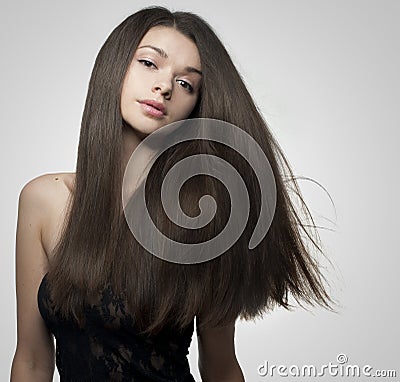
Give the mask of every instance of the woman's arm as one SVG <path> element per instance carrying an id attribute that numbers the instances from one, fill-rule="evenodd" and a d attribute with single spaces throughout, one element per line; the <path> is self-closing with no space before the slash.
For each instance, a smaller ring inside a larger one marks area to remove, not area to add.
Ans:
<path id="1" fill-rule="evenodd" d="M 54 344 L 52 335 L 48 331 L 39 311 L 37 301 L 37 293 L 39 285 L 46 271 L 48 260 L 41 241 L 41 230 L 44 217 L 49 210 L 46 206 L 46 188 L 43 176 L 34 179 L 25 185 L 19 196 L 17 229 L 16 238 L 16 286 L 17 308 L 17 345 L 11 368 L 10 382 L 19 382 L 52 381 L 54 370 Z"/>
<path id="2" fill-rule="evenodd" d="M 228 325 L 221 327 L 205 327 L 200 332 L 199 327 L 200 320 L 198 316 L 196 319 L 198 343 L 198 348 L 199 358 L 198 365 L 200 374 L 203 382 L 244 382 L 245 379 L 235 354 L 234 336 L 235 326 L 235 321 Z"/>

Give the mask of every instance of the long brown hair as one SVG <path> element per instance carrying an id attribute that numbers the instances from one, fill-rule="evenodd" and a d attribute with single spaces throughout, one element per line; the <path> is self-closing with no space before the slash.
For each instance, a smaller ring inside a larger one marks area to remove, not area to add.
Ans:
<path id="1" fill-rule="evenodd" d="M 323 256 L 317 231 L 288 162 L 243 82 L 228 53 L 211 27 L 200 17 L 189 12 L 171 12 L 163 7 L 147 7 L 128 17 L 112 31 L 97 56 L 90 80 L 81 126 L 74 189 L 69 200 L 67 217 L 64 223 L 61 237 L 54 250 L 48 273 L 51 296 L 56 306 L 64 316 L 74 317 L 80 325 L 84 324 L 83 310 L 86 299 L 110 282 L 115 293 L 123 296 L 140 332 L 150 335 L 169 325 L 184 329 L 196 316 L 201 317 L 201 325 L 223 325 L 239 317 L 248 320 L 256 318 L 276 306 L 291 307 L 288 298 L 290 292 L 298 303 L 317 304 L 331 310 L 334 302 L 327 290 L 327 283 L 308 243 Z M 166 159 L 158 161 L 149 173 L 146 183 L 152 192 L 146 195 L 151 217 L 174 239 L 194 243 L 214 236 L 224 227 L 230 208 L 225 190 L 218 182 L 205 176 L 194 177 L 181 192 L 182 209 L 188 214 L 197 215 L 198 198 L 206 194 L 213 195 L 218 204 L 218 212 L 213 221 L 202 230 L 190 232 L 180 230 L 168 222 L 159 199 L 162 178 L 174 162 L 195 151 L 222 156 L 231 162 L 246 183 L 252 208 L 246 229 L 241 238 L 226 252 L 214 259 L 197 264 L 178 264 L 157 258 L 140 246 L 131 233 L 122 212 L 121 190 L 124 172 L 122 157 L 122 130 L 125 125 L 120 112 L 120 97 L 123 80 L 139 42 L 149 29 L 158 25 L 173 27 L 196 43 L 201 59 L 202 76 L 201 93 L 198 102 L 189 118 L 214 118 L 234 124 L 256 139 L 269 161 L 275 178 L 277 197 L 275 216 L 266 236 L 256 248 L 249 250 L 247 246 L 250 234 L 256 223 L 260 202 L 259 186 L 247 164 L 221 145 L 204 141 L 181 148 L 177 146 L 169 151 Z M 303 221 L 290 198 L 290 189 L 300 198 L 304 215 Z"/>

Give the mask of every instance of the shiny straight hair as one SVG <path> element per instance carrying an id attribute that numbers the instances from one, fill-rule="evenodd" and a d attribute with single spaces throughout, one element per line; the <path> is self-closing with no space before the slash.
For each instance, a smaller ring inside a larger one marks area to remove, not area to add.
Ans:
<path id="1" fill-rule="evenodd" d="M 64 317 L 73 317 L 81 327 L 85 324 L 84 309 L 86 303 L 110 283 L 116 295 L 121 296 L 138 329 L 142 334 L 153 335 L 168 325 L 184 330 L 197 315 L 199 327 L 224 325 L 237 319 L 253 320 L 279 305 L 289 310 L 294 306 L 289 303 L 289 292 L 299 304 L 319 305 L 332 311 L 335 303 L 328 290 L 328 283 L 312 250 L 325 257 L 317 230 L 288 162 L 263 117 L 260 113 L 225 48 L 209 24 L 199 16 L 189 12 L 172 12 L 163 7 L 153 6 L 142 9 L 128 17 L 112 31 L 97 55 L 90 80 L 81 125 L 74 189 L 68 201 L 68 209 L 61 236 L 51 257 L 47 278 L 53 303 Z M 260 206 L 260 186 L 247 163 L 222 145 L 214 142 L 201 141 L 187 145 L 184 149 L 179 145 L 169 150 L 164 159 L 155 163 L 146 180 L 146 188 L 153 191 L 146 194 L 147 206 L 160 231 L 176 240 L 193 243 L 214 237 L 224 227 L 230 212 L 229 196 L 219 182 L 210 177 L 202 176 L 192 177 L 179 192 L 182 209 L 189 215 L 195 216 L 199 213 L 198 202 L 201 195 L 210 194 L 216 199 L 218 209 L 213 221 L 201 230 L 181 230 L 167 219 L 159 197 L 163 177 L 171 166 L 189 153 L 196 152 L 212 154 L 227 158 L 240 174 L 246 184 L 251 208 L 247 226 L 241 238 L 228 250 L 214 259 L 196 264 L 179 264 L 163 260 L 146 251 L 135 239 L 128 226 L 123 211 L 121 193 L 124 172 L 122 130 L 127 126 L 120 112 L 120 99 L 123 80 L 139 43 L 149 29 L 156 26 L 164 26 L 174 28 L 193 41 L 197 46 L 201 60 L 202 80 L 199 99 L 189 118 L 212 118 L 228 122 L 242 129 L 256 140 L 268 159 L 275 177 L 277 198 L 275 215 L 266 236 L 256 248 L 248 250 L 248 240 L 257 221 L 257 212 Z M 290 191 L 300 200 L 304 217 L 300 217 L 291 198 Z"/>

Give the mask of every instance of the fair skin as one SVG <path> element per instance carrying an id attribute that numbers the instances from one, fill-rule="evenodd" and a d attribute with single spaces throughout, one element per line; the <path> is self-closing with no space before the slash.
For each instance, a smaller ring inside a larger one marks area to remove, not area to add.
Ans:
<path id="1" fill-rule="evenodd" d="M 17 230 L 16 235 L 16 285 L 17 307 L 17 345 L 11 369 L 11 382 L 30 381 L 52 381 L 55 367 L 54 359 L 55 351 L 53 335 L 48 331 L 38 309 L 37 300 L 37 292 L 41 281 L 48 269 L 51 254 L 60 236 L 63 222 L 66 216 L 66 205 L 74 186 L 75 174 L 71 173 L 43 174 L 24 185 L 19 197 Z M 154 27 L 144 37 L 138 47 L 150 45 L 164 51 L 168 57 L 162 57 L 159 51 L 148 47 L 137 49 L 124 81 L 121 97 L 121 113 L 130 128 L 123 131 L 124 143 L 124 159 L 126 163 L 134 149 L 144 137 L 168 123 L 186 118 L 196 105 L 201 78 L 198 72 L 186 70 L 188 66 L 201 71 L 200 60 L 197 48 L 193 42 L 172 28 Z M 234 340 L 235 322 L 231 324 L 217 328 L 206 327 L 201 331 L 197 328 L 199 359 L 199 370 L 203 381 L 245 381 L 235 354 Z M 164 104 L 166 112 L 162 117 L 154 117 L 145 112 L 136 101 L 149 98 Z M 197 324 L 201 323 L 201 318 L 197 317 Z"/>
<path id="2" fill-rule="evenodd" d="M 123 130 L 124 142 L 125 164 L 135 148 L 144 137 L 167 124 L 187 118 L 193 109 L 198 99 L 201 82 L 201 63 L 197 47 L 192 41 L 173 28 L 158 26 L 150 29 L 143 38 L 139 44 L 124 80 L 121 96 L 121 113 L 123 118 L 131 128 Z M 139 101 L 153 100 L 162 104 L 165 108 L 165 113 L 160 117 L 150 115 Z"/>

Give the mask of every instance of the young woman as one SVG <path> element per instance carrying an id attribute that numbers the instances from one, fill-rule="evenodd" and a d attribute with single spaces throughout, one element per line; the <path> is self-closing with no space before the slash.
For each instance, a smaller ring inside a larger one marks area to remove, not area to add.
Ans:
<path id="1" fill-rule="evenodd" d="M 81 126 L 76 173 L 45 174 L 28 182 L 20 192 L 16 244 L 16 275 L 18 340 L 11 371 L 11 381 L 51 381 L 54 371 L 54 357 L 62 381 L 194 381 L 186 358 L 196 320 L 199 349 L 199 371 L 204 381 L 244 381 L 243 373 L 235 355 L 234 332 L 236 318 L 253 319 L 276 306 L 290 307 L 288 300 L 289 293 L 299 302 L 316 303 L 331 310 L 333 301 L 326 291 L 324 279 L 305 239 L 320 248 L 299 217 L 289 196 L 289 187 L 293 188 L 302 202 L 300 192 L 286 159 L 259 112 L 224 47 L 209 25 L 200 17 L 188 12 L 172 12 L 162 7 L 148 7 L 130 16 L 112 32 L 98 54 L 91 77 Z M 268 158 L 276 183 L 276 205 L 274 217 L 265 237 L 255 248 L 249 249 L 248 243 L 260 210 L 260 185 L 247 163 L 222 144 L 203 140 L 174 146 L 154 164 L 146 180 L 147 206 L 159 229 L 175 240 L 192 244 L 208 240 L 221 232 L 230 214 L 229 195 L 218 180 L 205 176 L 192 177 L 181 190 L 182 210 L 192 217 L 199 215 L 199 199 L 206 194 L 214 196 L 218 209 L 212 222 L 201 229 L 185 230 L 166 219 L 159 197 L 163 177 L 173 165 L 192 153 L 202 153 L 220 156 L 231 162 L 246 184 L 251 208 L 246 229 L 240 239 L 221 255 L 199 263 L 183 264 L 164 260 L 148 252 L 135 240 L 125 218 L 121 196 L 124 171 L 135 148 L 152 133 L 171 123 L 196 118 L 209 118 L 233 124 L 254 138 Z M 56 338 L 56 354 L 52 337 Z"/>

